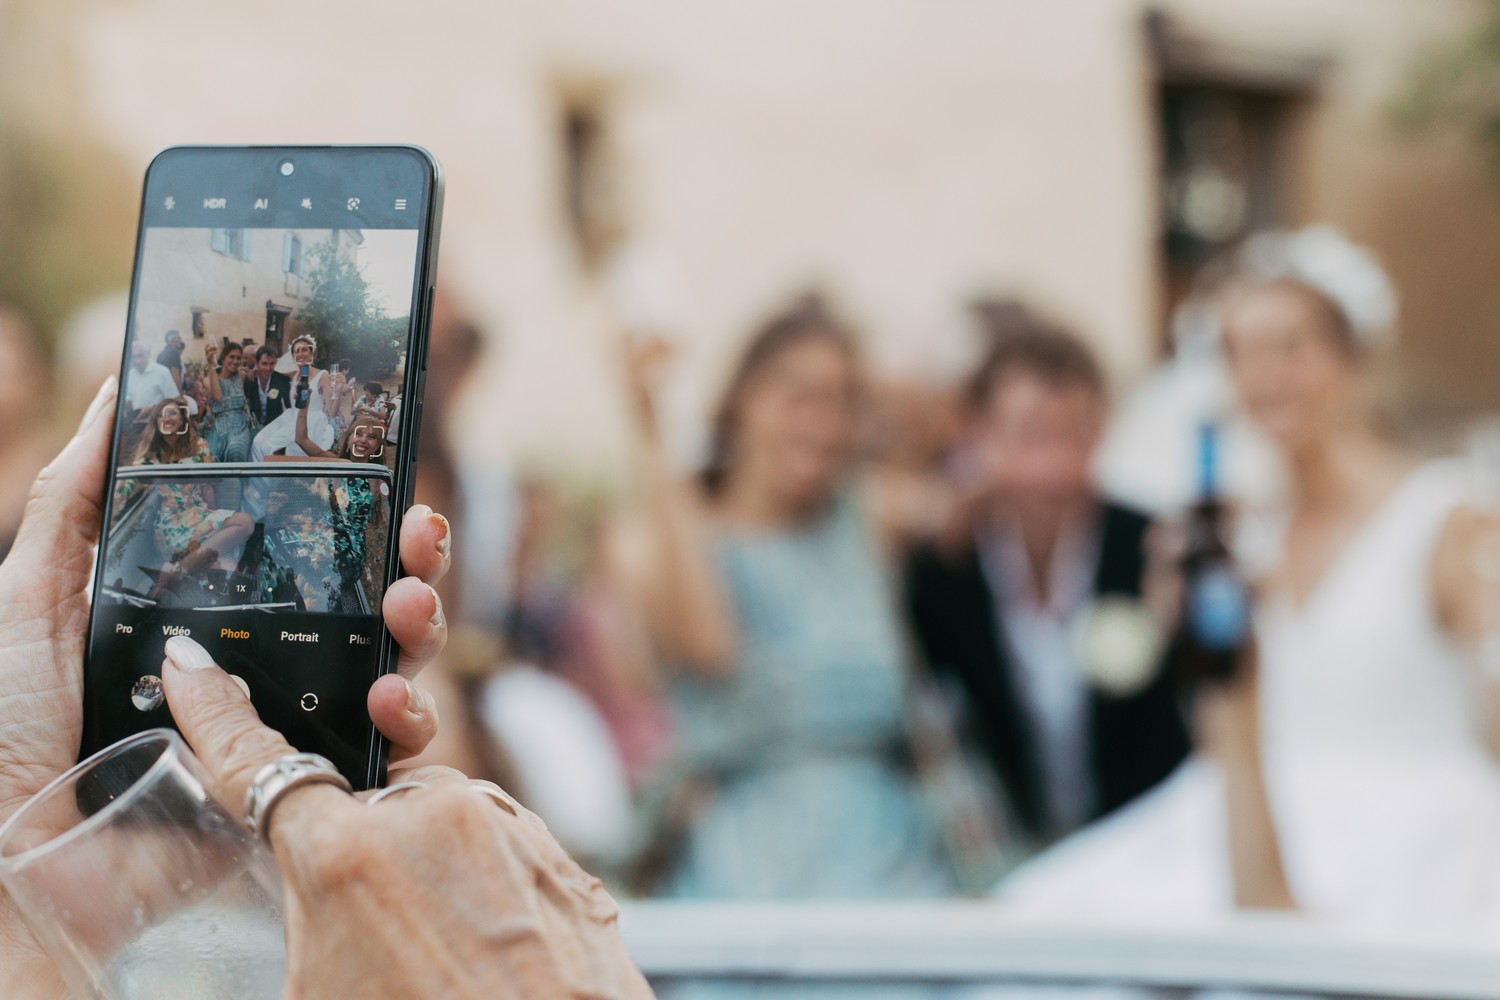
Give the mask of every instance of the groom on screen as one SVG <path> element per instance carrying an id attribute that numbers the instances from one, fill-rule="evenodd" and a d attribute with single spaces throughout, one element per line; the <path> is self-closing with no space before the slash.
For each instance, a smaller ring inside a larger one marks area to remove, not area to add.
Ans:
<path id="1" fill-rule="evenodd" d="M 252 372 L 244 379 L 244 392 L 251 411 L 252 418 L 258 427 L 264 427 L 276 419 L 288 406 L 291 394 L 291 382 L 289 376 L 276 371 L 278 356 L 276 351 L 268 346 L 262 346 L 255 351 L 256 365 Z"/>

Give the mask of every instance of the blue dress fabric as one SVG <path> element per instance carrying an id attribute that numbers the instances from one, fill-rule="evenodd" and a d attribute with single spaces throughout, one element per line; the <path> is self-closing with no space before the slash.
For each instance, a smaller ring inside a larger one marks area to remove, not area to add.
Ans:
<path id="1" fill-rule="evenodd" d="M 251 438 L 250 413 L 243 382 L 240 378 L 221 378 L 220 383 L 221 399 L 210 401 L 209 406 L 213 417 L 212 424 L 206 435 L 213 462 L 242 462 L 247 460 Z"/>
<path id="2" fill-rule="evenodd" d="M 668 891 L 678 898 L 783 900 L 936 897 L 952 891 L 953 880 L 938 828 L 904 759 L 905 644 L 889 579 L 857 503 L 845 497 L 815 522 L 797 531 L 724 533 L 717 539 L 715 555 L 738 622 L 739 663 L 726 679 L 681 676 L 672 686 L 682 761 L 690 775 L 709 781 L 712 793 L 689 827 L 685 851 Z"/>

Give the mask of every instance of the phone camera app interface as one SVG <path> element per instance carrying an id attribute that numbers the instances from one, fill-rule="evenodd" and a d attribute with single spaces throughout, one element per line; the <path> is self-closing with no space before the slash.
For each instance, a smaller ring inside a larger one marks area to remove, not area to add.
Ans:
<path id="1" fill-rule="evenodd" d="M 336 219 L 310 209 L 319 194 L 283 191 L 236 206 L 232 197 L 160 198 L 143 234 L 119 415 L 115 479 L 111 487 L 92 638 L 90 731 L 101 745 L 150 725 L 170 725 L 160 678 L 164 643 L 173 635 L 191 635 L 248 688 L 263 716 L 292 740 L 326 751 L 354 779 L 362 779 L 370 735 L 364 699 L 373 675 L 393 516 L 395 419 L 407 377 L 419 240 L 415 220 L 372 226 L 336 202 Z M 290 189 L 303 175 L 288 158 L 274 165 L 278 181 Z"/>

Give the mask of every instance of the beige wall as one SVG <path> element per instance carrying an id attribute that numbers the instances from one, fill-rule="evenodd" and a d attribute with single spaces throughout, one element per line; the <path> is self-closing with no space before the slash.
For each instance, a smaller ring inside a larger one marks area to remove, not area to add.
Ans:
<path id="1" fill-rule="evenodd" d="M 177 329 L 188 342 L 188 358 L 202 361 L 204 348 L 225 338 L 235 342 L 253 341 L 256 346 L 266 342 L 267 302 L 288 312 L 281 331 L 281 350 L 288 350 L 293 339 L 308 331 L 303 312 L 312 290 L 311 278 L 283 270 L 284 238 L 290 234 L 300 239 L 305 269 L 312 275 L 312 254 L 327 244 L 351 246 L 372 298 L 397 318 L 408 318 L 417 236 L 414 231 L 377 231 L 309 229 L 248 230 L 249 259 L 212 249 L 212 230 L 205 228 L 159 228 L 149 231 L 144 256 L 146 262 L 135 316 L 137 334 L 158 345 L 165 330 Z M 203 311 L 205 338 L 198 341 L 190 335 L 193 311 Z"/>
<path id="2" fill-rule="evenodd" d="M 189 343 L 188 356 L 201 361 L 203 345 L 226 338 L 238 343 L 249 337 L 259 345 L 265 338 L 267 300 L 294 310 L 303 304 L 306 280 L 282 271 L 282 231 L 252 234 L 249 261 L 211 250 L 209 229 L 155 229 L 149 234 L 145 253 L 147 260 L 159 263 L 143 272 L 135 320 L 136 335 L 158 345 L 166 329 L 177 329 Z M 205 341 L 195 343 L 191 335 L 192 309 L 205 309 Z M 329 239 L 326 231 L 295 231 L 303 240 L 304 254 Z M 295 334 L 295 315 L 283 335 L 284 347 Z"/>
<path id="3" fill-rule="evenodd" d="M 629 4 L 441 0 L 417 9 L 394 0 L 312 5 L 284 0 L 227 6 L 172 0 L 88 7 L 76 31 L 93 124 L 141 167 L 157 147 L 180 141 L 419 141 L 434 150 L 449 170 L 443 280 L 462 289 L 499 340 L 471 412 L 509 452 L 596 461 L 621 441 L 609 346 L 610 311 L 583 279 L 562 224 L 556 113 L 560 89 L 602 86 L 609 94 L 623 206 L 638 244 L 682 278 L 673 302 L 683 354 L 669 409 L 683 429 L 705 406 L 747 326 L 790 293 L 813 283 L 829 288 L 868 332 L 877 361 L 910 374 L 940 377 L 961 366 L 970 348 L 959 305 L 976 290 L 1018 290 L 1086 329 L 1124 381 L 1143 371 L 1157 347 L 1155 137 L 1138 4 L 1109 0 L 1022 3 L 981 0 L 764 0 L 754 5 L 642 0 Z M 1404 344 L 1417 405 L 1460 381 L 1472 400 L 1487 390 L 1466 354 L 1495 339 L 1500 201 L 1474 154 L 1443 138 L 1407 143 L 1388 135 L 1381 109 L 1412 52 L 1477 8 L 1459 0 L 1174 0 L 1161 6 L 1207 34 L 1271 49 L 1324 53 L 1334 66 L 1300 144 L 1296 212 L 1301 219 L 1330 218 L 1376 244 L 1402 282 L 1411 332 Z"/>

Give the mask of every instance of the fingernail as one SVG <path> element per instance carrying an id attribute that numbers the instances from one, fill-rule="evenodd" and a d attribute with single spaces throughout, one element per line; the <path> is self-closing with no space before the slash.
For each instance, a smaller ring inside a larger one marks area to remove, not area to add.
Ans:
<path id="1" fill-rule="evenodd" d="M 216 667 L 217 665 L 208 652 L 197 642 L 186 636 L 172 636 L 165 644 L 165 656 L 177 668 L 186 671 L 192 671 Z"/>
<path id="2" fill-rule="evenodd" d="M 414 716 L 419 716 L 425 713 L 426 705 L 425 697 L 421 690 L 409 680 L 402 678 L 406 688 L 406 700 L 405 711 Z"/>
<path id="3" fill-rule="evenodd" d="M 97 416 L 114 398 L 116 386 L 116 379 L 115 375 L 110 375 L 106 379 L 91 402 L 79 424 L 79 432 L 89 426 Z"/>
<path id="4" fill-rule="evenodd" d="M 445 618 L 441 599 L 437 591 L 433 588 L 429 588 L 432 593 L 435 609 L 428 622 L 435 628 L 441 627 L 445 623 Z"/>
<path id="5" fill-rule="evenodd" d="M 230 678 L 240 689 L 248 699 L 250 696 L 250 690 L 246 681 L 241 676 L 230 674 Z"/>
<path id="6" fill-rule="evenodd" d="M 429 521 L 439 533 L 437 544 L 437 549 L 441 557 L 447 558 L 451 552 L 451 526 L 447 519 L 441 514 L 434 512 L 428 515 Z"/>

